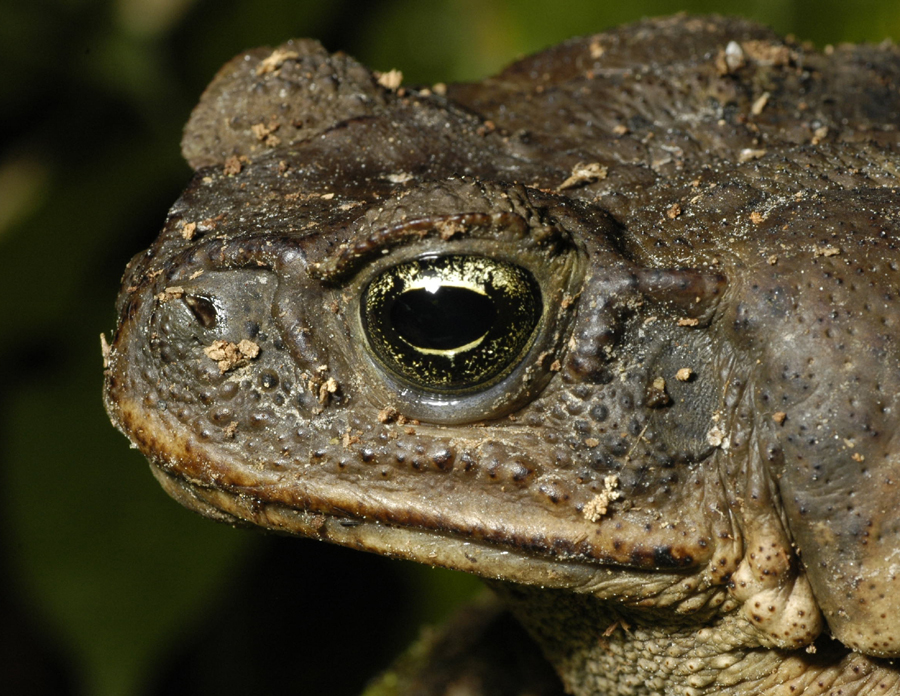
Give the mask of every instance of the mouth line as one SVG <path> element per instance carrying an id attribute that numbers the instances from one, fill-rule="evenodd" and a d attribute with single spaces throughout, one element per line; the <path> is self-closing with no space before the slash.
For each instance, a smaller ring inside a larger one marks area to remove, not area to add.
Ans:
<path id="1" fill-rule="evenodd" d="M 715 549 L 713 530 L 702 530 L 703 544 L 677 545 L 666 528 L 649 530 L 640 516 L 620 511 L 591 524 L 577 511 L 563 512 L 522 505 L 524 499 L 501 500 L 480 489 L 457 491 L 458 497 L 436 488 L 429 497 L 420 492 L 412 503 L 404 491 L 366 490 L 360 481 L 303 479 L 303 471 L 240 464 L 232 459 L 235 453 L 189 437 L 171 411 L 154 409 L 122 392 L 122 385 L 110 376 L 105 389 L 105 403 L 114 423 L 148 458 L 153 475 L 171 497 L 192 511 L 229 525 L 254 526 L 279 533 L 306 537 L 390 557 L 473 574 L 490 582 L 509 583 L 590 595 L 601 601 L 647 606 L 684 607 L 685 613 L 713 617 L 728 594 L 725 577 L 713 561 Z"/>
<path id="2" fill-rule="evenodd" d="M 511 545 L 467 537 L 457 534 L 367 520 L 355 517 L 296 508 L 274 502 L 262 503 L 253 497 L 193 483 L 154 464 L 150 469 L 168 494 L 187 507 L 219 521 L 242 526 L 250 525 L 295 536 L 303 536 L 397 559 L 409 560 L 474 574 L 486 579 L 504 581 L 591 593 L 603 597 L 610 573 L 655 577 L 654 586 L 665 586 L 685 577 L 685 571 L 650 571 L 633 569 L 582 559 L 568 559 L 546 554 L 533 553 Z"/>
<path id="3" fill-rule="evenodd" d="M 610 574 L 646 578 L 674 580 L 702 572 L 712 549 L 669 546 L 667 537 L 639 533 L 637 520 L 607 518 L 600 526 L 538 508 L 524 510 L 520 501 L 504 502 L 481 491 L 472 491 L 475 499 L 448 498 L 439 491 L 429 499 L 418 496 L 413 508 L 400 491 L 372 490 L 362 496 L 358 482 L 303 480 L 296 476 L 230 466 L 225 452 L 218 456 L 175 432 L 170 424 L 131 399 L 109 402 L 111 413 L 121 429 L 150 460 L 153 473 L 171 496 L 199 514 L 233 524 L 254 525 L 275 531 L 314 538 L 385 555 L 468 572 L 484 577 L 581 591 L 610 581 Z M 488 523 L 486 510 L 506 521 L 501 525 Z"/>

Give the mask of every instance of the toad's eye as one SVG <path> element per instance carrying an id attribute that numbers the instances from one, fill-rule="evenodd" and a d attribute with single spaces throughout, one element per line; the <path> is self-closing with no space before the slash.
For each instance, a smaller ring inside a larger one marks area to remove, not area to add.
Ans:
<path id="1" fill-rule="evenodd" d="M 507 262 L 476 255 L 446 255 L 422 257 L 390 267 L 374 278 L 364 291 L 361 307 L 362 322 L 371 351 L 382 366 L 406 382 L 429 391 L 451 393 L 475 391 L 496 383 L 514 367 L 532 344 L 542 315 L 543 307 L 539 285 L 529 271 Z"/>

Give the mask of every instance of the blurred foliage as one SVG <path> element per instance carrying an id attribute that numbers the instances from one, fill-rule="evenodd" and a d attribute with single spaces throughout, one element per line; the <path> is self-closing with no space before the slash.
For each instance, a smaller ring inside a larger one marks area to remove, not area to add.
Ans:
<path id="1" fill-rule="evenodd" d="M 5 0 L 0 9 L 0 208 L 0 507 L 3 523 L 0 539 L 0 644 L 17 646 L 0 657 L 0 675 L 9 694 L 270 693 L 354 693 L 425 620 L 438 620 L 474 587 L 469 579 L 301 541 L 277 539 L 208 523 L 171 504 L 148 474 L 145 463 L 109 425 L 101 408 L 99 332 L 112 330 L 118 278 L 130 255 L 148 245 L 190 173 L 177 152 L 181 128 L 203 87 L 222 63 L 245 48 L 310 35 L 379 69 L 400 68 L 411 83 L 477 79 L 514 59 L 563 39 L 651 15 L 678 11 L 740 13 L 819 44 L 900 37 L 900 7 L 895 0 L 698 0 L 601 3 L 591 0 L 390 0 Z"/>

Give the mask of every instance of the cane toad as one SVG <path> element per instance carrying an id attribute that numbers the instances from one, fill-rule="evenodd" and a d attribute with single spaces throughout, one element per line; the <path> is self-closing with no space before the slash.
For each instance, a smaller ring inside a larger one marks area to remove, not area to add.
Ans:
<path id="1" fill-rule="evenodd" d="M 158 241 L 130 262 L 119 301 L 120 321 L 107 355 L 105 401 L 113 421 L 146 455 L 159 482 L 182 504 L 214 519 L 250 524 L 479 574 L 493 581 L 574 694 L 900 694 L 900 514 L 900 262 L 898 217 L 900 54 L 894 46 L 845 46 L 819 53 L 743 20 L 679 16 L 573 40 L 520 61 L 481 83 L 414 88 L 304 39 L 242 54 L 221 69 L 189 119 L 182 150 L 197 174 L 170 212 Z"/>

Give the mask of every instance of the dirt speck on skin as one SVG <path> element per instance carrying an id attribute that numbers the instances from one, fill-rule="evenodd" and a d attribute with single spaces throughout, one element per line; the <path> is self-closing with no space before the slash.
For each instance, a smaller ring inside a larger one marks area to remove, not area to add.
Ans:
<path id="1" fill-rule="evenodd" d="M 691 367 L 683 367 L 677 371 L 675 376 L 677 381 L 685 382 L 689 381 L 693 376 L 694 373 Z"/>
<path id="2" fill-rule="evenodd" d="M 750 220 L 754 225 L 758 225 L 764 222 L 766 218 L 763 214 L 757 211 L 753 211 L 750 215 Z"/>
<path id="3" fill-rule="evenodd" d="M 767 40 L 750 40 L 742 42 L 741 46 L 745 55 L 751 60 L 760 65 L 769 66 L 781 66 L 790 65 L 792 58 L 791 50 L 783 44 L 774 42 Z"/>
<path id="4" fill-rule="evenodd" d="M 408 172 L 404 171 L 400 171 L 394 173 L 388 174 L 386 178 L 390 183 L 397 184 L 403 184 L 408 182 L 414 179 L 414 175 Z"/>
<path id="5" fill-rule="evenodd" d="M 277 147 L 281 141 L 274 133 L 279 129 L 280 125 L 273 117 L 268 123 L 261 122 L 251 126 L 251 131 L 258 141 L 271 148 Z"/>
<path id="6" fill-rule="evenodd" d="M 385 423 L 389 423 L 397 419 L 400 414 L 395 408 L 389 406 L 380 410 L 377 417 L 378 422 L 385 424 Z"/>
<path id="7" fill-rule="evenodd" d="M 103 368 L 106 369 L 109 367 L 109 360 L 111 349 L 104 332 L 103 334 L 102 331 L 100 335 L 101 351 Z"/>
<path id="8" fill-rule="evenodd" d="M 675 219 L 681 215 L 682 211 L 681 204 L 676 203 L 667 208 L 666 214 L 669 219 Z"/>
<path id="9" fill-rule="evenodd" d="M 181 235 L 184 239 L 188 241 L 192 240 L 197 230 L 197 224 L 194 222 L 189 222 L 181 221 Z"/>
<path id="10" fill-rule="evenodd" d="M 255 71 L 257 76 L 276 71 L 287 61 L 299 59 L 300 56 L 298 52 L 281 49 L 276 49 L 266 58 L 261 61 L 257 66 Z"/>
<path id="11" fill-rule="evenodd" d="M 338 391 L 338 385 L 334 377 L 331 377 L 323 383 L 322 383 L 319 389 L 318 399 L 321 404 L 325 404 L 330 396 Z"/>
<path id="12" fill-rule="evenodd" d="M 380 73 L 376 73 L 378 84 L 390 90 L 397 90 L 403 82 L 403 75 L 401 71 L 394 69 L 387 72 Z"/>
<path id="13" fill-rule="evenodd" d="M 821 256 L 828 257 L 839 255 L 841 253 L 841 249 L 838 247 L 830 245 L 826 245 L 822 246 L 816 246 L 813 252 L 815 259 Z"/>
<path id="14" fill-rule="evenodd" d="M 237 343 L 221 340 L 216 340 L 209 346 L 203 349 L 205 354 L 216 362 L 221 374 L 244 365 L 259 355 L 260 349 L 258 343 L 244 339 Z"/>
<path id="15" fill-rule="evenodd" d="M 557 190 L 561 191 L 597 181 L 605 179 L 608 173 L 608 168 L 596 162 L 592 163 L 579 163 L 574 166 L 569 177 L 559 185 Z"/>
<path id="16" fill-rule="evenodd" d="M 583 515 L 586 520 L 593 522 L 597 522 L 607 514 L 609 505 L 612 502 L 620 499 L 622 495 L 621 491 L 617 490 L 619 483 L 619 477 L 615 474 L 604 477 L 604 489 L 595 495 L 583 508 Z"/>
<path id="17" fill-rule="evenodd" d="M 437 228 L 440 238 L 445 241 L 451 239 L 455 236 L 466 231 L 466 227 L 462 222 L 451 220 L 444 220 L 437 223 Z"/>
<path id="18" fill-rule="evenodd" d="M 695 327 L 699 325 L 699 320 L 695 318 L 680 318 L 676 321 L 678 326 L 687 327 Z"/>
<path id="19" fill-rule="evenodd" d="M 164 292 L 157 294 L 156 299 L 161 303 L 165 303 L 183 297 L 184 293 L 184 288 L 180 286 L 172 286 L 165 288 Z"/>
<path id="20" fill-rule="evenodd" d="M 481 136 L 485 136 L 496 131 L 496 124 L 490 120 L 486 120 L 483 124 L 476 129 L 477 134 Z"/>
<path id="21" fill-rule="evenodd" d="M 605 49 L 598 39 L 593 39 L 589 45 L 589 52 L 592 59 L 598 59 L 604 55 Z"/>
<path id="22" fill-rule="evenodd" d="M 757 116 L 761 114 L 765 108 L 767 104 L 770 97 L 770 93 L 765 91 L 762 95 L 755 100 L 751 107 L 751 115 Z"/>
<path id="23" fill-rule="evenodd" d="M 743 50 L 738 42 L 733 40 L 728 43 L 724 49 L 720 49 L 715 59 L 715 64 L 717 72 L 721 75 L 726 75 L 734 73 L 746 64 L 745 58 Z"/>
<path id="24" fill-rule="evenodd" d="M 233 155 L 227 158 L 224 163 L 223 169 L 223 173 L 228 176 L 235 176 L 241 172 L 245 162 L 249 162 L 249 160 L 245 157 Z"/>
<path id="25" fill-rule="evenodd" d="M 744 163 L 759 159 L 766 155 L 767 151 L 764 149 L 760 149 L 744 148 L 738 153 L 737 162 Z"/>
<path id="26" fill-rule="evenodd" d="M 780 411 L 772 414 L 772 419 L 775 423 L 779 425 L 783 424 L 787 417 L 787 413 Z"/>
<path id="27" fill-rule="evenodd" d="M 659 408 L 671 404 L 671 399 L 666 390 L 666 382 L 664 378 L 660 376 L 655 378 L 647 389 L 645 396 L 645 402 L 649 408 Z"/>
<path id="28" fill-rule="evenodd" d="M 725 431 L 721 429 L 719 425 L 715 424 L 707 433 L 707 441 L 711 446 L 723 449 L 724 450 L 728 450 L 730 446 L 730 441 Z"/>

